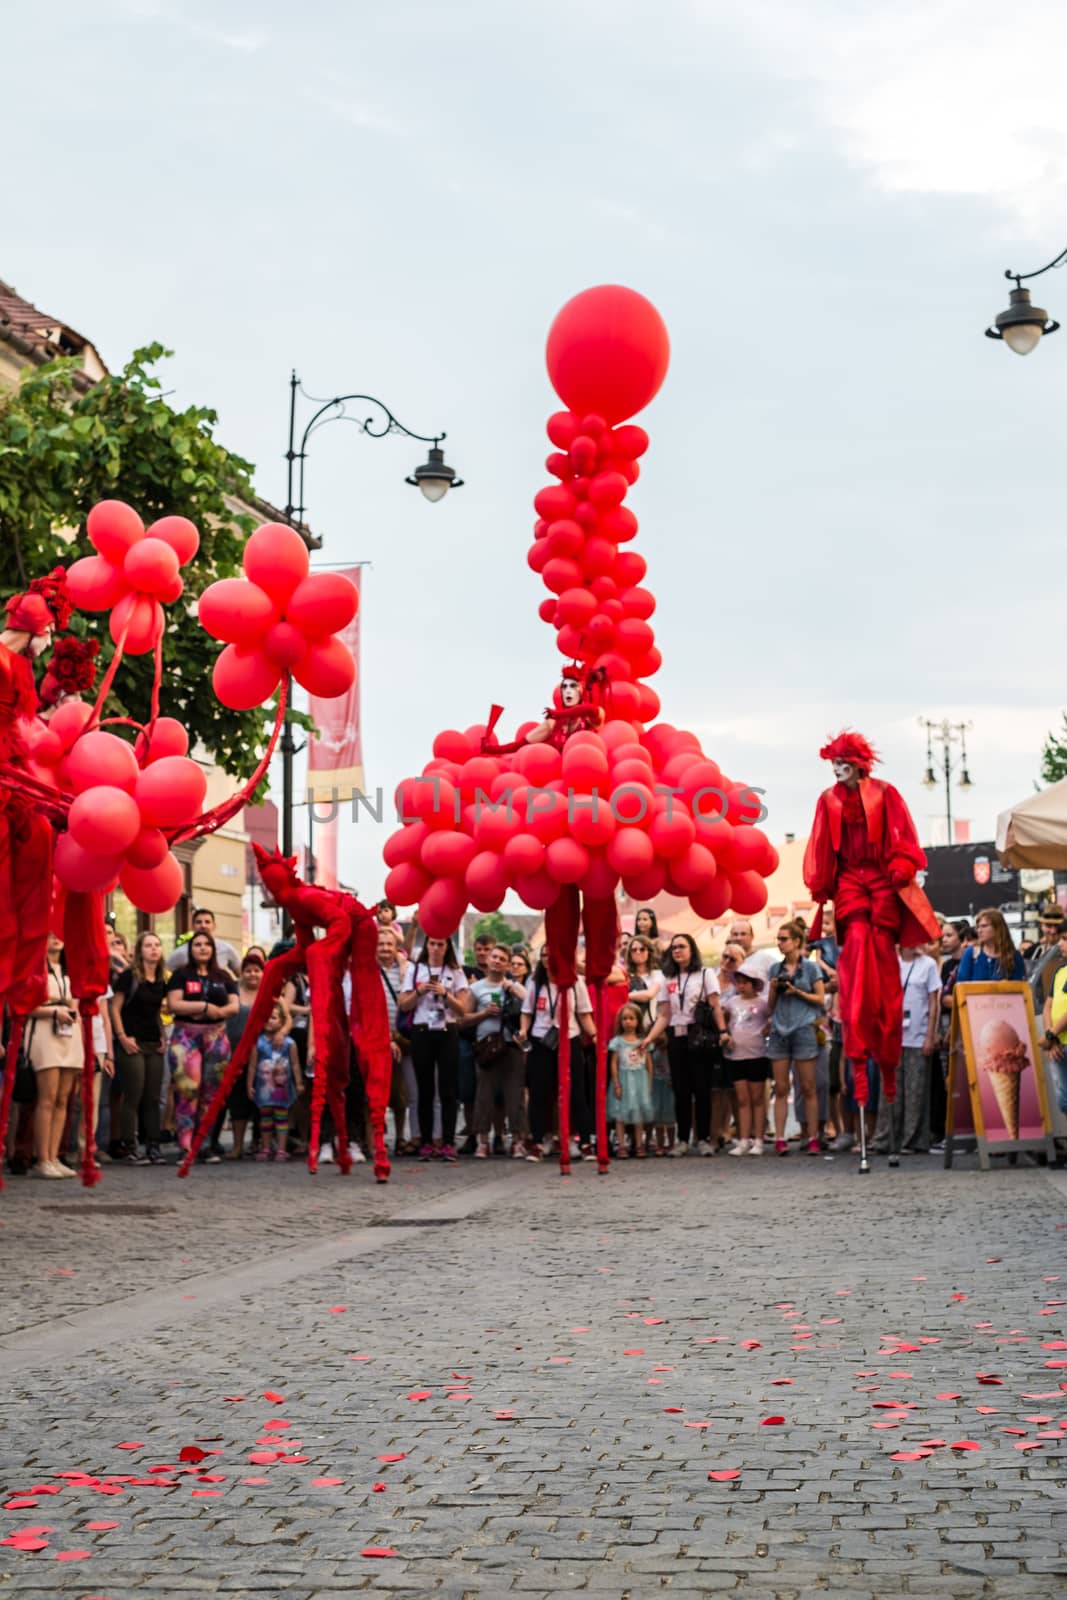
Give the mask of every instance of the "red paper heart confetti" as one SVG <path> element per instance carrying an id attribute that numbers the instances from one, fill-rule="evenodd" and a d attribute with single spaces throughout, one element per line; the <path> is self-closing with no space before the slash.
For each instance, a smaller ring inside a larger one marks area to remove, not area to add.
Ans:
<path id="1" fill-rule="evenodd" d="M 283 1419 L 274 1419 L 263 1424 L 264 1432 L 282 1431 L 288 1429 L 291 1425 L 290 1421 Z M 183 1452 L 179 1459 L 192 1459 L 185 1456 Z"/>
<path id="2" fill-rule="evenodd" d="M 223 1396 L 224 1403 L 239 1403 L 244 1401 L 245 1397 L 242 1395 Z"/>
<path id="3" fill-rule="evenodd" d="M 646 1325 L 660 1325 L 665 1321 L 663 1319 L 652 1317 L 647 1317 L 643 1319 Z"/>
<path id="4" fill-rule="evenodd" d="M 1055 1340 L 1042 1343 L 1042 1348 L 1052 1350 L 1067 1350 L 1067 1341 L 1063 1340 Z"/>
<path id="5" fill-rule="evenodd" d="M 710 1471 L 708 1475 L 708 1480 L 720 1482 L 735 1480 L 741 1477 L 741 1469 L 722 1469 Z"/>
<path id="6" fill-rule="evenodd" d="M 682 1414 L 685 1408 L 674 1406 L 664 1408 L 664 1414 Z"/>
<path id="7" fill-rule="evenodd" d="M 271 1391 L 264 1391 L 263 1398 L 271 1403 L 277 1404 L 284 1403 L 285 1397 L 277 1392 Z"/>
<path id="8" fill-rule="evenodd" d="M 361 1555 L 366 1558 L 384 1558 L 393 1557 L 397 1555 L 396 1549 L 388 1547 L 366 1547 L 361 1551 Z"/>
<path id="9" fill-rule="evenodd" d="M 116 1528 L 121 1525 L 115 1521 L 108 1521 L 98 1520 L 96 1521 L 90 1521 L 84 1524 L 87 1529 L 93 1531 L 108 1531 Z"/>
<path id="10" fill-rule="evenodd" d="M 980 1449 L 980 1445 L 977 1442 L 969 1440 L 962 1440 L 949 1444 L 948 1448 L 952 1450 L 961 1451 L 976 1451 Z"/>
<path id="11" fill-rule="evenodd" d="M 268 1484 L 270 1480 L 262 1477 L 246 1477 L 241 1480 L 243 1484 L 258 1486 L 263 1486 Z"/>
<path id="12" fill-rule="evenodd" d="M 206 1458 L 207 1453 L 199 1447 L 195 1445 L 189 1445 L 182 1448 L 179 1453 L 179 1462 L 198 1463 Z"/>
<path id="13" fill-rule="evenodd" d="M 942 1448 L 946 1446 L 946 1441 L 943 1439 L 929 1439 L 924 1441 L 920 1441 L 918 1447 L 925 1449 L 931 1449 Z"/>
<path id="14" fill-rule="evenodd" d="M 328 1476 L 311 1480 L 312 1487 L 333 1487 L 342 1485 L 344 1481 L 341 1477 Z"/>
<path id="15" fill-rule="evenodd" d="M 769 1416 L 762 1419 L 761 1426 L 777 1426 L 784 1425 L 785 1421 L 784 1416 Z"/>
<path id="16" fill-rule="evenodd" d="M 415 1401 L 424 1401 L 432 1396 L 432 1390 L 417 1390 L 410 1392 L 407 1396 L 408 1400 Z"/>
<path id="17" fill-rule="evenodd" d="M 5 1546 L 28 1552 L 37 1552 L 48 1548 L 48 1541 L 44 1539 L 37 1539 L 12 1535 L 0 1540 L 0 1546 Z"/>
<path id="18" fill-rule="evenodd" d="M 898 1427 L 899 1423 L 895 1421 L 880 1421 L 871 1423 L 870 1426 L 875 1429 L 894 1429 Z"/>
<path id="19" fill-rule="evenodd" d="M 1043 1425 L 1049 1423 L 1053 1420 L 1051 1416 L 1040 1414 L 1025 1416 L 1023 1420 L 1031 1423 Z"/>
<path id="20" fill-rule="evenodd" d="M 406 1458 L 406 1452 L 400 1452 L 398 1453 L 382 1454 L 377 1458 L 384 1463 L 393 1463 L 401 1461 Z"/>
<path id="21" fill-rule="evenodd" d="M 91 1558 L 92 1552 L 88 1550 L 70 1550 L 55 1553 L 55 1559 L 61 1561 L 75 1561 Z"/>
<path id="22" fill-rule="evenodd" d="M 282 1452 L 276 1451 L 258 1451 L 249 1454 L 248 1458 L 249 1464 L 259 1465 L 272 1464 L 277 1460 Z"/>
<path id="23" fill-rule="evenodd" d="M 1014 1444 L 1013 1448 L 1017 1450 L 1024 1451 L 1039 1449 L 1043 1449 L 1043 1445 L 1038 1441 L 1021 1441 Z"/>
<path id="24" fill-rule="evenodd" d="M 981 1384 L 989 1386 L 1002 1386 L 1003 1381 L 1000 1377 L 990 1374 L 979 1373 L 976 1380 Z"/>
<path id="25" fill-rule="evenodd" d="M 934 1397 L 939 1400 L 958 1400 L 963 1396 L 958 1392 L 941 1392 Z"/>
<path id="26" fill-rule="evenodd" d="M 335 1306 L 330 1308 L 330 1314 L 341 1314 L 347 1312 L 347 1306 Z"/>
<path id="27" fill-rule="evenodd" d="M 31 1497 L 24 1496 L 12 1499 L 3 1504 L 2 1509 L 7 1510 L 34 1509 L 39 1504 L 38 1499 Z"/>
<path id="28" fill-rule="evenodd" d="M 1003 1427 L 999 1430 L 1006 1434 L 1012 1435 L 1025 1436 L 1027 1432 L 1026 1428 Z"/>
<path id="29" fill-rule="evenodd" d="M 136 1450 L 145 1448 L 144 1442 L 132 1441 L 128 1441 L 117 1444 L 115 1448 L 126 1451 L 131 1450 Z"/>
<path id="30" fill-rule="evenodd" d="M 999 1414 L 999 1409 L 997 1408 L 986 1406 L 976 1406 L 975 1411 L 980 1414 L 986 1415 Z"/>
<path id="31" fill-rule="evenodd" d="M 709 1428 L 713 1424 L 709 1421 L 686 1421 L 683 1426 L 690 1428 L 701 1430 Z"/>
<path id="32" fill-rule="evenodd" d="M 934 1453 L 932 1450 L 924 1449 L 919 1449 L 912 1451 L 901 1451 L 893 1453 L 890 1458 L 895 1461 L 899 1461 L 914 1462 L 924 1460 Z"/>
<path id="33" fill-rule="evenodd" d="M 378 1482 L 373 1485 L 373 1493 L 381 1493 L 386 1491 L 386 1484 L 383 1482 Z"/>
<path id="34" fill-rule="evenodd" d="M 191 1492 L 191 1497 L 219 1497 L 222 1491 L 206 1489 L 193 1489 Z"/>
<path id="35" fill-rule="evenodd" d="M 514 1413 L 509 1410 L 495 1411 L 495 1420 L 514 1420 Z"/>
<path id="36" fill-rule="evenodd" d="M 761 1342 L 753 1339 L 741 1340 L 741 1348 L 748 1350 L 762 1348 Z"/>
<path id="37" fill-rule="evenodd" d="M 627 1356 L 640 1356 L 645 1354 L 644 1349 L 627 1349 L 622 1353 Z"/>

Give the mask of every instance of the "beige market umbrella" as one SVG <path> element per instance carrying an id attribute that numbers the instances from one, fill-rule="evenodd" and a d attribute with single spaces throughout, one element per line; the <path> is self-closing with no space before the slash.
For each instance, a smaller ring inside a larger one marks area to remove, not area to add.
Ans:
<path id="1" fill-rule="evenodd" d="M 1067 778 L 1028 797 L 1012 808 L 1000 814 L 997 820 L 996 841 L 997 854 L 1003 864 L 1018 868 L 1034 868 L 1067 869 Z"/>

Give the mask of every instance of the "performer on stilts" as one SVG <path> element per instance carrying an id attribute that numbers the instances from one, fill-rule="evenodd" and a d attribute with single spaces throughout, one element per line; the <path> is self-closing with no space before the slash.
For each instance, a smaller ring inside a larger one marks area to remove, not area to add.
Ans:
<path id="1" fill-rule="evenodd" d="M 896 1069 L 901 1056 L 902 994 L 896 946 L 919 946 L 940 939 L 940 930 L 932 908 L 914 875 L 927 864 L 910 812 L 896 788 L 869 775 L 879 757 L 864 737 L 845 730 L 820 750 L 820 757 L 832 763 L 836 783 L 820 795 L 804 860 L 804 879 L 818 907 L 811 938 L 820 937 L 823 902 L 832 899 L 841 951 L 837 967 L 844 1052 L 851 1069 L 860 1123 L 861 1173 L 868 1173 L 865 1114 L 869 1098 L 868 1061 L 873 1060 L 881 1071 L 881 1093 L 891 1105 L 896 1096 Z M 891 1143 L 890 1166 L 899 1165 L 899 1155 Z"/>

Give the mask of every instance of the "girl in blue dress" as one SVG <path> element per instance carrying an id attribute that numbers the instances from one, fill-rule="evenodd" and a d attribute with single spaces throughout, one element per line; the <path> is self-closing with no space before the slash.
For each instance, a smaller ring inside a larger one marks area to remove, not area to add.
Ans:
<path id="1" fill-rule="evenodd" d="M 617 1144 L 616 1159 L 629 1159 L 624 1130 L 627 1123 L 634 1126 L 637 1159 L 645 1159 L 644 1126 L 653 1116 L 652 1095 L 652 1063 L 650 1053 L 641 1033 L 641 1015 L 639 1006 L 627 1001 L 619 1010 L 616 1021 L 618 1032 L 609 1043 L 609 1055 L 612 1089 L 609 1099 L 608 1114 L 616 1120 Z"/>
<path id="2" fill-rule="evenodd" d="M 256 1156 L 256 1161 L 288 1161 L 287 1144 L 290 1108 L 303 1088 L 296 1045 L 289 1035 L 290 1013 L 284 999 L 275 1002 L 264 1032 L 258 1036 L 255 1058 L 250 1062 L 248 1073 L 248 1091 L 261 1112 L 261 1146 Z"/>

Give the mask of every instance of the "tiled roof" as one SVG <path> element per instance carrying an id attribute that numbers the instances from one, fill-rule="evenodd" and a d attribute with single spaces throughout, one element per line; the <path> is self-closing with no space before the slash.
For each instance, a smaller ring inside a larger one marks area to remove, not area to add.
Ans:
<path id="1" fill-rule="evenodd" d="M 0 280 L 0 338 L 9 333 L 17 336 L 24 342 L 50 354 L 78 355 L 89 348 L 99 361 L 98 353 L 88 340 L 61 320 L 43 312 L 19 295 L 12 287 Z"/>

